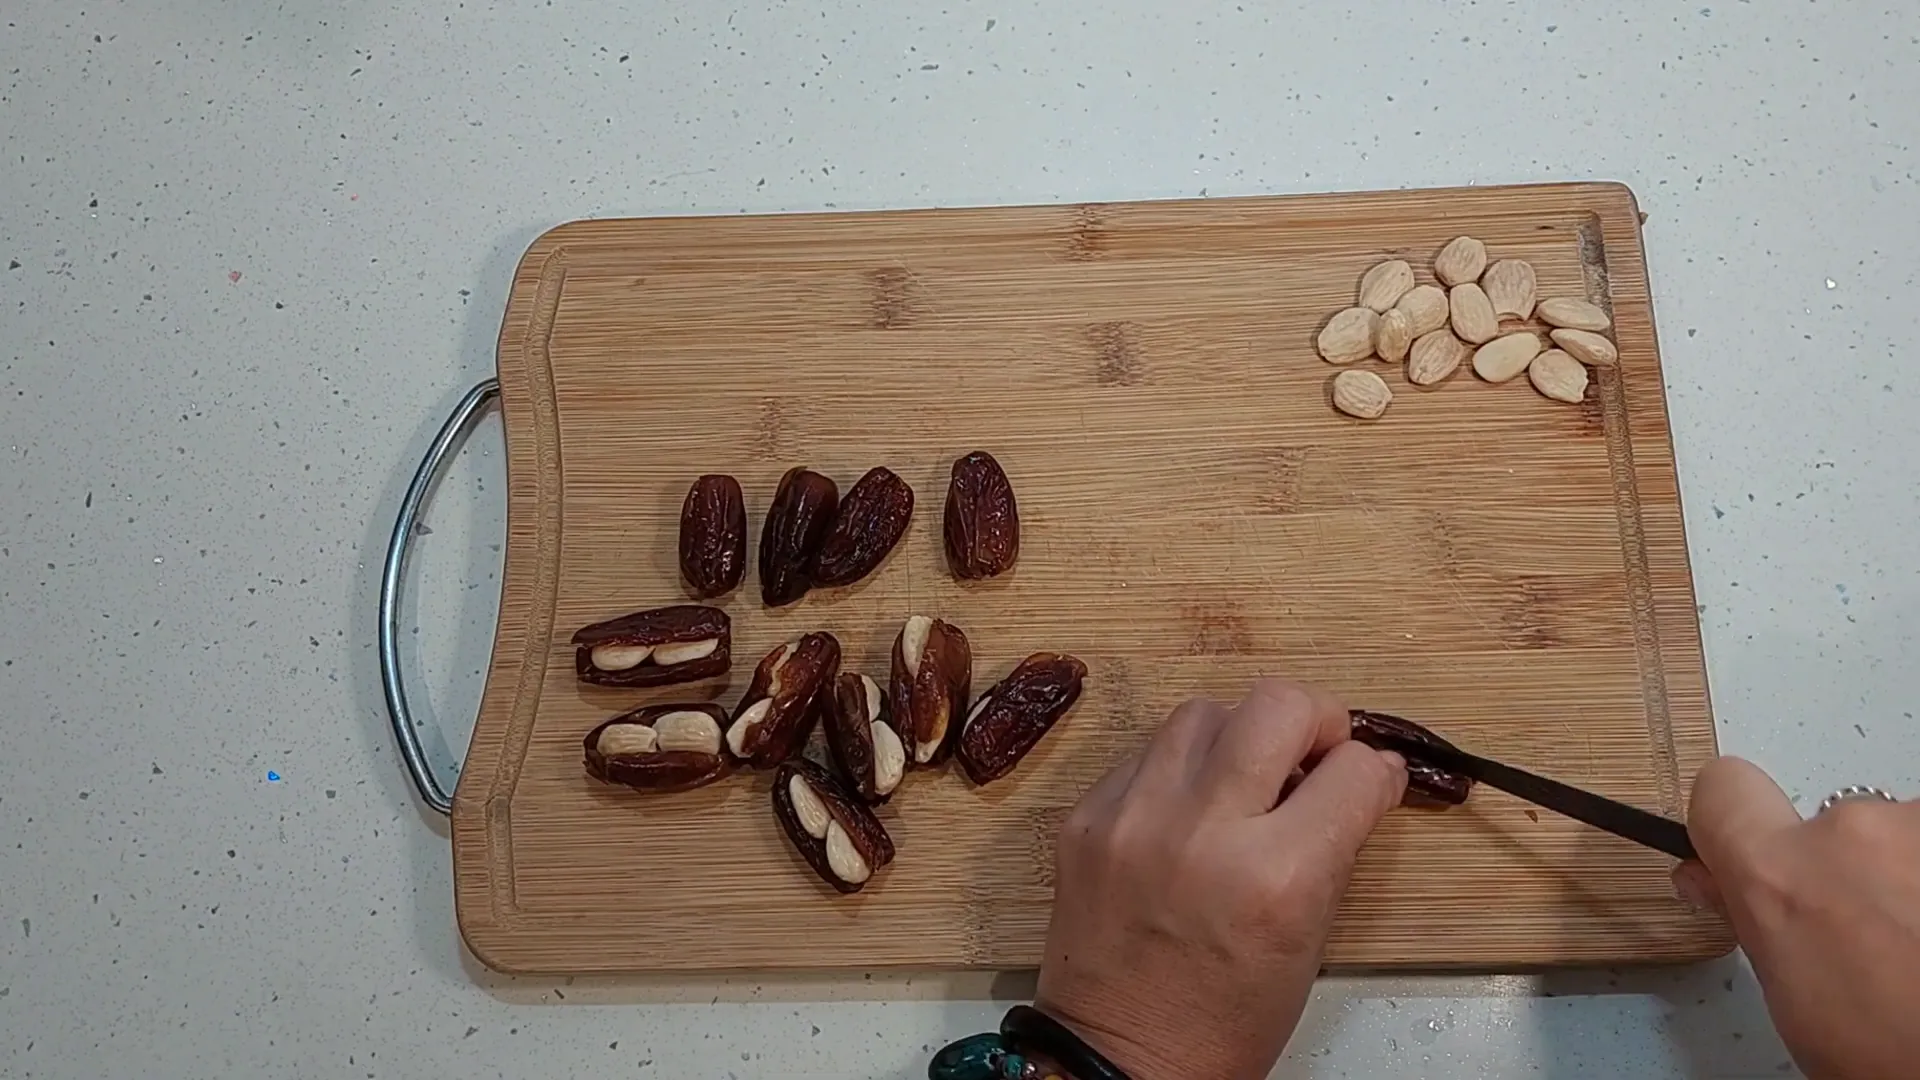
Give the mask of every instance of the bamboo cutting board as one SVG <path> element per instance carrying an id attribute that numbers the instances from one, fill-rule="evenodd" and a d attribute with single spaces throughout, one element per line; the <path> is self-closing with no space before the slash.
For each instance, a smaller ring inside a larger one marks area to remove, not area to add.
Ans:
<path id="1" fill-rule="evenodd" d="M 575 222 L 540 237 L 518 266 L 499 344 L 510 488 L 505 583 L 491 669 L 452 817 L 458 918 L 468 945 L 489 966 L 515 972 L 1034 966 L 1050 911 L 1052 834 L 1077 796 L 1190 695 L 1232 699 L 1261 672 L 1329 684 L 1357 703 L 1423 720 L 1469 748 L 1677 817 L 1691 776 L 1715 749 L 1636 207 L 1625 187 L 1598 184 L 1038 208 Z M 748 773 L 695 792 L 653 797 L 593 783 L 581 769 L 581 735 L 631 705 L 712 696 L 731 708 L 761 654 L 807 629 L 836 632 L 850 667 L 885 679 L 892 638 L 911 612 L 943 615 L 971 636 L 980 691 L 1030 651 L 1071 651 L 1090 665 L 1086 696 L 1011 778 L 976 791 L 957 773 L 913 773 L 882 814 L 900 854 L 859 896 L 833 895 L 789 849 L 771 815 L 768 776 Z M 1728 931 L 1671 896 L 1667 859 L 1483 789 L 1457 811 L 1396 811 L 1365 850 L 1328 949 L 1332 966 L 1445 967 L 1690 960 L 1727 951 Z M 732 684 L 618 692 L 576 684 L 568 635 L 587 622 L 684 599 L 676 568 L 677 510 L 694 475 L 727 471 L 744 484 L 754 540 L 778 476 L 799 463 L 850 482 L 886 463 L 916 487 L 919 505 L 906 539 L 874 577 L 773 612 L 759 605 L 756 575 L 723 603 L 735 621 Z M 1427 391 L 1375 360 L 1397 397 L 1378 423 L 1336 415 L 1313 337 L 1376 261 L 1401 255 L 1429 282 L 1432 254 L 1462 232 L 1536 266 L 1543 295 L 1585 296 L 1613 310 L 1622 358 L 1575 407 L 1462 373 Z M 1014 480 L 1025 531 L 1012 575 L 962 586 L 945 571 L 938 532 L 949 462 L 974 447 L 993 451 Z"/>

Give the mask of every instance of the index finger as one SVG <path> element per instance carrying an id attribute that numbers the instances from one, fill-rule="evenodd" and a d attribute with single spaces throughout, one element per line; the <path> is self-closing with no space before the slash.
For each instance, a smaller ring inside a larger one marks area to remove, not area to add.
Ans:
<path id="1" fill-rule="evenodd" d="M 1723 881 L 1730 877 L 1737 880 L 1745 875 L 1752 851 L 1771 836 L 1801 823 L 1801 818 L 1791 801 L 1765 771 L 1738 757 L 1720 757 L 1706 763 L 1694 782 L 1687 814 L 1688 831 L 1706 868 Z"/>
<path id="2" fill-rule="evenodd" d="M 1257 679 L 1244 698 L 1231 712 L 1206 759 L 1197 781 L 1204 800 L 1242 816 L 1262 815 L 1272 809 L 1290 775 L 1307 759 L 1317 757 L 1349 739 L 1350 725 L 1348 710 L 1338 697 L 1326 689 L 1280 679 Z"/>

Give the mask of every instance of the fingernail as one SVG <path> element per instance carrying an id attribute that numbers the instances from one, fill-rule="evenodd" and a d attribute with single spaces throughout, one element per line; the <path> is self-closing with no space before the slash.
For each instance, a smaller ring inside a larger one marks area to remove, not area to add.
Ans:
<path id="1" fill-rule="evenodd" d="M 1378 750 L 1379 755 L 1392 766 L 1404 770 L 1407 766 L 1407 762 L 1401 754 L 1392 750 Z"/>

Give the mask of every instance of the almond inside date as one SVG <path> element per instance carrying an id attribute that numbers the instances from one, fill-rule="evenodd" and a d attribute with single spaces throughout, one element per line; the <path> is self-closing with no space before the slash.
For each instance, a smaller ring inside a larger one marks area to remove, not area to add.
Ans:
<path id="1" fill-rule="evenodd" d="M 954 718 L 964 713 L 970 689 L 972 668 L 970 645 L 964 633 L 949 623 L 921 615 L 909 616 L 894 644 L 889 685 L 889 718 L 914 765 L 935 765 L 943 762 L 951 751 Z"/>
<path id="2" fill-rule="evenodd" d="M 793 756 L 804 745 L 817 717 L 816 706 L 819 694 L 830 693 L 842 654 L 838 640 L 830 633 L 814 632 L 777 647 L 762 660 L 727 729 L 726 742 L 731 757 L 755 768 L 771 768 Z"/>
<path id="3" fill-rule="evenodd" d="M 639 708 L 612 718 L 592 730 L 583 741 L 585 769 L 595 779 L 651 792 L 681 791 L 703 786 L 723 777 L 730 768 L 722 749 L 725 711 L 711 704 L 666 704 Z"/>
<path id="4" fill-rule="evenodd" d="M 906 752 L 901 739 L 889 721 L 886 697 L 874 680 L 863 674 L 843 672 L 836 681 L 831 709 L 825 713 L 826 732 L 835 763 L 857 796 L 867 803 L 883 802 L 897 787 L 906 768 Z"/>
<path id="5" fill-rule="evenodd" d="M 576 650 L 576 674 L 580 681 L 598 685 L 645 687 L 685 682 L 725 674 L 730 666 L 730 618 L 717 608 L 698 605 L 675 605 L 640 612 L 584 627 L 571 636 Z"/>
<path id="6" fill-rule="evenodd" d="M 821 879 L 841 893 L 856 892 L 895 856 L 894 844 L 877 817 L 849 794 L 829 772 L 803 757 L 783 763 L 775 776 L 772 792 L 774 815 L 790 842 Z"/>
<path id="7" fill-rule="evenodd" d="M 959 737 L 958 758 L 969 777 L 975 784 L 985 784 L 1009 774 L 1079 698 L 1087 668 L 1079 659 L 1066 654 L 1036 653 L 1024 660 L 1007 677 L 983 694 L 969 713 Z"/>

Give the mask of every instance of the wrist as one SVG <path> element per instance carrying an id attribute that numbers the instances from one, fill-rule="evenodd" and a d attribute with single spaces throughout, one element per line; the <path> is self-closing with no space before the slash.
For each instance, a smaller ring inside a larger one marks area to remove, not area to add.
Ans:
<path id="1" fill-rule="evenodd" d="M 1160 1030 L 1166 1018 L 1162 1009 L 1157 1016 L 1134 1016 L 1105 1012 L 1098 1021 L 1055 1002 L 1037 999 L 1033 1007 L 1067 1029 L 1132 1080 L 1234 1080 L 1266 1076 L 1272 1064 L 1229 1060 L 1220 1053 L 1229 1040 L 1211 1037 L 1198 1026 L 1182 1027 L 1178 1035 Z M 1095 1080 L 1075 1075 L 1074 1080 Z"/>
<path id="2" fill-rule="evenodd" d="M 1034 1007 L 1065 1027 L 1132 1080 L 1180 1080 L 1180 1075 L 1159 1060 L 1157 1055 L 1124 1035 L 1080 1022 L 1069 1015 L 1037 1001 Z M 1072 1080 L 1088 1080 L 1076 1075 Z"/>

